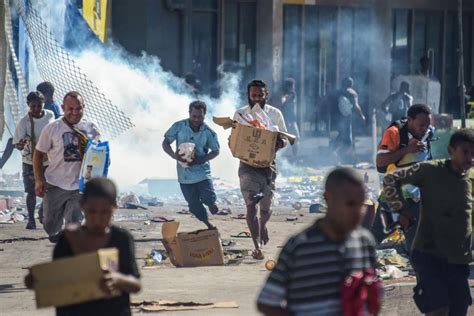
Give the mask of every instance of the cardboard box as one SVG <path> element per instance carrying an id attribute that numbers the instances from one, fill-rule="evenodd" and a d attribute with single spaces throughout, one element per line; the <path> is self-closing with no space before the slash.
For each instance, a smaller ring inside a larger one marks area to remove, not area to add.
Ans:
<path id="1" fill-rule="evenodd" d="M 295 136 L 284 132 L 275 132 L 250 126 L 240 124 L 227 117 L 213 117 L 213 121 L 225 129 L 232 128 L 231 134 L 229 140 L 229 146 L 234 157 L 239 158 L 242 162 L 255 167 L 267 167 L 271 165 L 276 155 L 276 143 L 279 136 L 283 136 L 287 137 L 291 145 L 295 142 L 296 138 Z"/>
<path id="2" fill-rule="evenodd" d="M 185 232 L 177 233 L 179 222 L 166 222 L 162 226 L 163 243 L 173 265 L 177 267 L 192 267 L 203 266 L 224 265 L 224 258 L 220 235 L 217 229 L 200 230 L 186 233 Z"/>
<path id="3" fill-rule="evenodd" d="M 99 287 L 99 283 L 103 275 L 103 270 L 108 269 L 117 272 L 119 263 L 118 248 L 104 248 L 96 252 L 79 255 L 72 257 L 60 259 L 47 263 L 35 265 L 31 268 L 31 272 L 34 278 L 34 287 L 36 298 L 37 308 L 52 306 L 60 307 L 108 297 Z"/>

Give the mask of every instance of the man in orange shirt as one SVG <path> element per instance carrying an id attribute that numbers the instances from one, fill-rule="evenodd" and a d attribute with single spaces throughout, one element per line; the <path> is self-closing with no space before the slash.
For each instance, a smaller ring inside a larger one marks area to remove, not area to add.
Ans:
<path id="1" fill-rule="evenodd" d="M 434 130 L 431 126 L 431 110 L 427 105 L 421 104 L 415 104 L 408 109 L 407 114 L 408 117 L 393 123 L 388 127 L 384 133 L 378 149 L 376 160 L 377 170 L 381 173 L 391 172 L 397 168 L 407 166 L 421 161 L 430 160 L 431 158 L 430 142 L 433 137 Z M 376 239 L 380 242 L 385 236 L 381 219 L 383 209 L 388 207 L 384 204 L 383 191 L 380 200 L 380 207 L 372 231 Z M 417 218 L 419 211 L 419 189 L 415 187 L 404 187 L 405 191 L 408 192 L 408 197 L 411 201 L 412 211 Z M 415 234 L 415 229 L 413 228 L 405 232 L 406 244 L 409 250 Z M 389 226 L 392 221 L 390 212 L 385 219 L 385 226 Z M 415 217 L 414 227 L 416 227 L 416 219 Z"/>
<path id="2" fill-rule="evenodd" d="M 430 146 L 429 142 L 433 135 L 433 131 L 430 127 L 431 121 L 431 110 L 427 105 L 421 104 L 415 104 L 409 108 L 407 113 L 408 117 L 399 121 L 394 122 L 384 133 L 377 154 L 376 161 L 378 172 L 385 173 L 389 168 L 406 166 L 421 161 L 430 159 Z M 389 165 L 395 165 L 392 167 Z"/>

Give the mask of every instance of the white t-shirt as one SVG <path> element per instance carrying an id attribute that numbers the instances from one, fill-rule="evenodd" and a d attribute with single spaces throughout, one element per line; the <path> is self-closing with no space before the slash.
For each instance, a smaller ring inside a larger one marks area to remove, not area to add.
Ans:
<path id="1" fill-rule="evenodd" d="M 64 123 L 62 119 L 59 119 L 46 126 L 43 130 L 36 146 L 36 150 L 46 153 L 49 161 L 49 165 L 45 173 L 46 182 L 65 190 L 79 190 L 79 178 L 82 161 L 80 154 L 80 146 L 79 148 L 80 139 L 73 130 Z M 83 120 L 74 126 L 85 133 L 89 139 L 93 139 L 100 135 L 96 125 L 87 121 Z"/>
<path id="2" fill-rule="evenodd" d="M 32 156 L 33 150 L 31 140 L 32 133 L 31 132 L 31 122 L 28 114 L 27 113 L 17 124 L 16 130 L 13 139 L 13 144 L 17 144 L 26 139 L 26 143 L 22 152 L 22 161 L 27 164 L 32 165 Z M 53 112 L 49 110 L 44 110 L 44 115 L 40 118 L 33 118 L 34 133 L 35 137 L 35 141 L 37 144 L 41 133 L 45 126 L 54 121 L 55 117 Z M 47 165 L 46 161 L 43 165 Z"/>
<path id="3" fill-rule="evenodd" d="M 278 125 L 278 130 L 283 132 L 287 132 L 287 130 L 283 116 L 282 112 L 278 109 L 270 105 L 266 104 L 265 105 L 263 109 L 263 110 L 268 116 L 277 127 Z M 239 121 L 239 118 L 240 114 L 245 114 L 247 113 L 252 114 L 252 108 L 248 105 L 246 105 L 235 112 L 233 120 L 235 121 Z"/>

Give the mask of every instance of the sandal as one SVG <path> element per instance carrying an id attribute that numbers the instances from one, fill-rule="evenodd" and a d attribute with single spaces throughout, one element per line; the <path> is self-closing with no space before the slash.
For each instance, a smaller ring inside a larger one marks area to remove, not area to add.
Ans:
<path id="1" fill-rule="evenodd" d="M 176 220 L 172 218 L 168 218 L 163 216 L 158 216 L 151 219 L 152 222 L 157 222 L 161 223 L 166 222 L 172 222 Z"/>
<path id="2" fill-rule="evenodd" d="M 225 208 L 221 210 L 220 209 L 217 213 L 213 213 L 213 214 L 220 215 L 227 215 L 231 214 L 231 210 L 226 208 Z"/>
<path id="3" fill-rule="evenodd" d="M 232 235 L 229 237 L 238 238 L 251 238 L 251 234 L 248 232 L 244 231 L 242 232 L 241 232 L 236 235 Z"/>

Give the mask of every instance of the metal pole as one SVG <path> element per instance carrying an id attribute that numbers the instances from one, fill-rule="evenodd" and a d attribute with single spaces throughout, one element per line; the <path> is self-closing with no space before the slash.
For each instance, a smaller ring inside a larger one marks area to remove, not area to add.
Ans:
<path id="1" fill-rule="evenodd" d="M 458 0 L 458 18 L 459 40 L 459 65 L 460 83 L 459 92 L 460 96 L 461 124 L 462 128 L 466 128 L 466 118 L 464 90 L 464 58 L 463 51 L 464 53 L 463 44 L 463 25 L 462 21 L 463 15 L 462 0 Z"/>
<path id="2" fill-rule="evenodd" d="M 7 58 L 8 51 L 7 47 L 5 23 L 5 19 L 10 19 L 10 16 L 6 17 L 5 6 L 5 1 L 0 0 L 0 116 L 0 140 L 3 135 L 5 123 L 4 112 L 5 102 L 4 104 L 5 97 L 4 93 L 5 93 L 6 80 Z"/>

